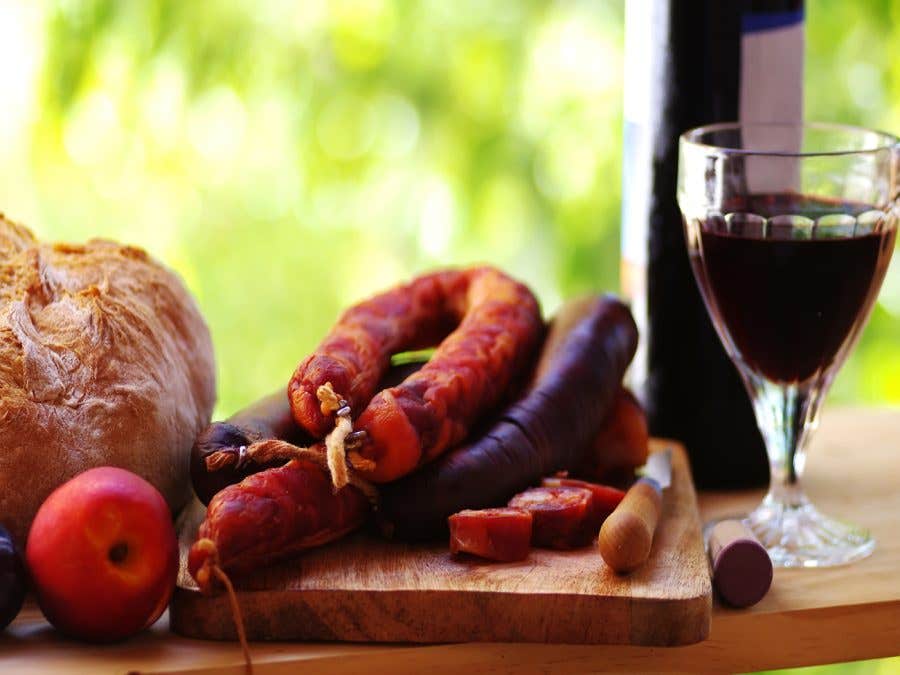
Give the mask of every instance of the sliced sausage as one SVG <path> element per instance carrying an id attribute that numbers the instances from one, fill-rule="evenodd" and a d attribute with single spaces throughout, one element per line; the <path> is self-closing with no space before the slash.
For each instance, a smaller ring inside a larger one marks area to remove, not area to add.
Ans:
<path id="1" fill-rule="evenodd" d="M 537 547 L 560 549 L 576 548 L 590 544 L 598 532 L 594 528 L 596 517 L 592 494 L 589 489 L 578 487 L 540 487 L 527 490 L 513 497 L 509 502 L 510 507 L 524 509 L 532 514 L 532 544 Z"/>
<path id="2" fill-rule="evenodd" d="M 528 556 L 532 534 L 532 515 L 528 510 L 513 508 L 494 508 L 478 510 L 464 510 L 449 517 L 450 541 L 450 549 L 453 554 L 464 552 L 490 560 L 508 562 L 522 560 Z"/>

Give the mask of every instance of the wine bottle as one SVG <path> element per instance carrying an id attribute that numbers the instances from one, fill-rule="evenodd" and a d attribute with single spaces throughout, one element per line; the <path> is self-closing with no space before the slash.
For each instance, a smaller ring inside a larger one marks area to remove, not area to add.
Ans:
<path id="1" fill-rule="evenodd" d="M 684 441 L 691 459 L 695 482 L 702 487 L 745 487 L 765 484 L 769 476 L 766 454 L 747 394 L 710 321 L 690 269 L 676 193 L 678 136 L 691 127 L 722 121 L 802 121 L 804 11 L 803 0 L 698 0 L 689 3 L 672 0 L 628 0 L 626 4 L 624 136 L 622 227 L 622 286 L 641 329 L 641 343 L 628 379 L 647 409 L 651 433 Z"/>

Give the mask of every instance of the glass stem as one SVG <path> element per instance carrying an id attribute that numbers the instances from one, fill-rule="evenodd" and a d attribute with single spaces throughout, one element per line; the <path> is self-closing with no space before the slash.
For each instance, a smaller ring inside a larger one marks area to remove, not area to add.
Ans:
<path id="1" fill-rule="evenodd" d="M 806 450 L 811 433 L 817 425 L 818 411 L 831 381 L 828 374 L 799 385 L 785 385 L 768 382 L 761 378 L 743 373 L 745 382 L 751 394 L 758 425 L 765 441 L 770 464 L 771 478 L 769 490 L 762 502 L 745 517 L 744 521 L 767 550 L 776 567 L 815 567 L 842 564 L 865 557 L 871 553 L 875 545 L 874 539 L 864 530 L 841 523 L 820 514 L 806 496 L 801 486 Z"/>
<path id="2" fill-rule="evenodd" d="M 808 502 L 800 484 L 805 464 L 805 448 L 811 432 L 817 424 L 817 411 L 822 398 L 821 388 L 808 385 L 779 385 L 751 375 L 747 380 L 758 424 L 764 438 L 770 465 L 770 489 L 765 501 L 778 504 L 785 508 L 799 508 Z"/>

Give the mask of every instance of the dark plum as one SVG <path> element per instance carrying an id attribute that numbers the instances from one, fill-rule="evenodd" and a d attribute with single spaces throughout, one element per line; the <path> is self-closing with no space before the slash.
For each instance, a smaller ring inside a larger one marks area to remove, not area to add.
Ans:
<path id="1" fill-rule="evenodd" d="M 23 604 L 27 587 L 27 579 L 22 561 L 10 534 L 4 527 L 0 524 L 0 630 L 6 628 L 17 616 Z"/>

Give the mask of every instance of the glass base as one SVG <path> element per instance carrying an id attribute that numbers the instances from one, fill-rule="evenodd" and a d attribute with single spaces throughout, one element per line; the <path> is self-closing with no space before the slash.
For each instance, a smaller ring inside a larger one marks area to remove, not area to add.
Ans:
<path id="1" fill-rule="evenodd" d="M 783 568 L 804 567 L 809 568 L 837 566 L 855 562 L 868 556 L 874 551 L 876 542 L 867 530 L 838 521 L 822 514 L 807 500 L 797 506 L 780 504 L 768 498 L 750 513 L 731 517 L 740 520 L 749 527 L 767 550 L 774 566 Z M 716 521 L 705 525 L 704 532 L 707 536 Z"/>

